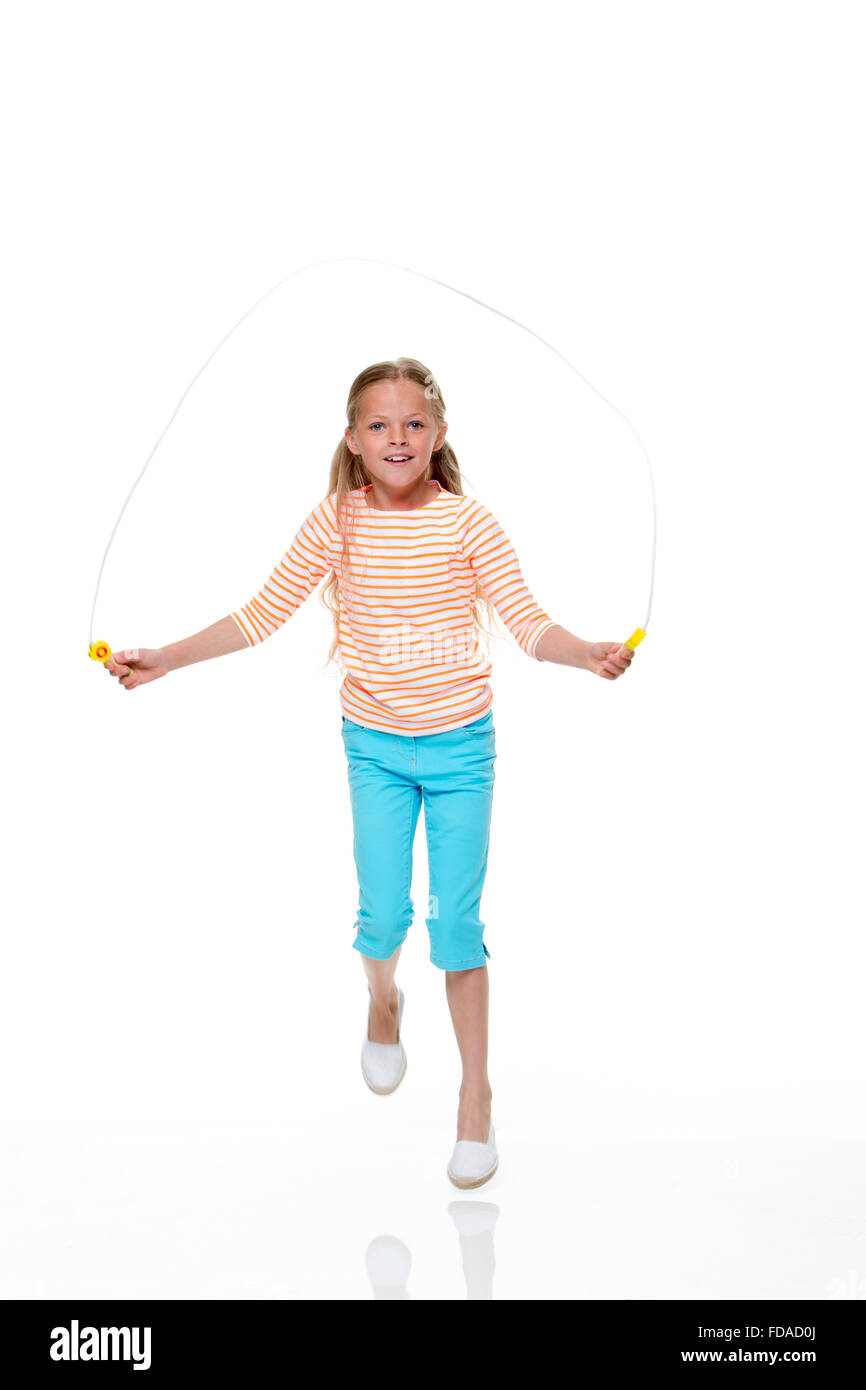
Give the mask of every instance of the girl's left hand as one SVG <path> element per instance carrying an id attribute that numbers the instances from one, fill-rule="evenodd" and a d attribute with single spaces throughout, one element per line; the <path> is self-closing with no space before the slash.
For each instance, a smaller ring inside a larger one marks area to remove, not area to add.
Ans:
<path id="1" fill-rule="evenodd" d="M 587 667 L 590 671 L 607 679 L 613 680 L 627 670 L 634 656 L 633 650 L 626 645 L 614 642 L 596 642 L 590 645 Z"/>

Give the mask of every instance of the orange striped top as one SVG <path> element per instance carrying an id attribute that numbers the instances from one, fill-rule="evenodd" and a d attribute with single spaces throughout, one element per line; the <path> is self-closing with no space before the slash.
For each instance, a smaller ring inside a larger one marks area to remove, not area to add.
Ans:
<path id="1" fill-rule="evenodd" d="M 340 606 L 337 655 L 345 674 L 339 695 L 344 716 L 373 730 L 412 735 L 445 732 L 481 718 L 492 705 L 491 664 L 480 648 L 471 609 L 479 584 L 522 650 L 533 659 L 540 636 L 554 624 L 527 590 L 514 549 L 491 511 L 475 499 L 450 493 L 433 480 L 431 501 L 409 511 L 383 511 L 369 505 L 370 483 L 344 495 L 344 516 L 348 534 L 347 560 L 342 556 L 343 538 L 338 528 L 335 491 L 312 510 L 258 594 L 231 615 L 252 647 L 276 632 L 295 612 L 330 570 L 336 571 Z"/>

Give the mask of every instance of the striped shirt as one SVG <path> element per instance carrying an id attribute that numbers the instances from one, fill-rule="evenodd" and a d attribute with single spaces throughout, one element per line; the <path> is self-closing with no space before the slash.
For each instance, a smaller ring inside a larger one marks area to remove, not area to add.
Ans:
<path id="1" fill-rule="evenodd" d="M 312 510 L 259 593 L 231 615 L 251 647 L 275 633 L 295 612 L 331 569 L 337 574 L 340 611 L 336 655 L 345 673 L 339 695 L 344 716 L 369 729 L 408 735 L 440 733 L 481 718 L 492 705 L 491 664 L 478 643 L 472 608 L 479 584 L 521 649 L 533 659 L 540 636 L 554 624 L 527 590 L 514 549 L 491 511 L 475 499 L 450 493 L 435 480 L 430 502 L 409 511 L 383 511 L 369 505 L 370 483 L 344 494 L 344 521 L 348 528 L 348 560 L 342 556 L 343 537 L 338 528 L 335 491 Z"/>

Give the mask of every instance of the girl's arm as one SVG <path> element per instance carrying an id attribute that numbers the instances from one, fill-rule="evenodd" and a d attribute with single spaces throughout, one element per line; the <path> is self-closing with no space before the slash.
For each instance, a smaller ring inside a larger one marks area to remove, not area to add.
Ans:
<path id="1" fill-rule="evenodd" d="M 282 626 L 301 604 L 326 572 L 330 562 L 329 549 L 333 536 L 334 510 L 329 496 L 311 512 L 296 535 L 291 545 L 262 588 L 248 603 L 197 634 L 159 649 L 130 649 L 115 653 L 104 666 L 126 689 L 134 689 L 182 667 L 259 644 Z"/>
<path id="2" fill-rule="evenodd" d="M 118 679 L 123 688 L 129 690 L 163 677 L 171 671 L 204 660 L 242 649 L 248 645 L 246 637 L 232 616 L 228 615 L 199 633 L 165 647 L 156 649 L 138 648 L 115 651 L 105 664 L 109 674 Z"/>
<path id="3" fill-rule="evenodd" d="M 535 647 L 535 655 L 537 659 L 588 670 L 605 678 L 615 679 L 627 669 L 633 657 L 633 650 L 623 644 L 607 642 L 590 643 L 573 634 L 563 627 L 555 624 L 542 633 Z"/>
<path id="4" fill-rule="evenodd" d="M 555 624 L 543 633 L 535 647 L 535 657 L 540 660 L 586 669 L 589 652 L 591 644 L 573 634 L 560 625 Z"/>
<path id="5" fill-rule="evenodd" d="M 231 614 L 194 635 L 167 646 L 161 649 L 162 661 L 168 672 L 208 659 L 240 650 L 250 645 Z"/>
<path id="6" fill-rule="evenodd" d="M 536 660 L 568 665 L 587 670 L 608 679 L 615 679 L 626 670 L 633 656 L 633 649 L 618 643 L 585 641 L 554 622 L 538 604 L 526 587 L 514 549 L 498 521 L 486 506 L 471 498 L 462 505 L 461 540 L 463 551 L 497 611 L 524 651 Z"/>
<path id="7" fill-rule="evenodd" d="M 538 604 L 526 586 L 514 548 L 493 513 L 476 499 L 465 498 L 459 516 L 459 532 L 462 553 L 477 577 L 477 581 L 522 650 L 531 657 L 537 657 L 540 639 L 553 624 L 553 620 Z"/>

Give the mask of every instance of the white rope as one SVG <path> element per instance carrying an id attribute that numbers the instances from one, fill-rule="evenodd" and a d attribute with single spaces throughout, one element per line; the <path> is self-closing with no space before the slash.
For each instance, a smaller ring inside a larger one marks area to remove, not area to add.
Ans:
<path id="1" fill-rule="evenodd" d="M 99 570 L 91 615 L 89 650 L 93 643 L 94 618 L 99 587 L 107 555 L 121 518 L 135 489 L 193 385 L 231 335 L 261 303 L 290 279 L 299 274 L 322 265 L 350 262 L 362 262 L 387 266 L 405 271 L 432 282 L 469 299 L 528 332 L 553 352 L 611 408 L 626 421 L 638 441 L 645 458 L 649 474 L 653 513 L 653 533 L 649 596 L 646 614 L 642 627 L 645 633 L 648 629 L 652 604 L 656 546 L 656 503 L 652 471 L 648 455 L 634 427 L 625 415 L 597 390 L 560 351 L 526 325 L 470 294 L 433 277 L 398 264 L 374 258 L 350 256 L 324 259 L 304 266 L 284 277 L 253 304 L 221 340 L 186 387 L 165 427 L 151 450 L 122 507 L 108 541 Z"/>

